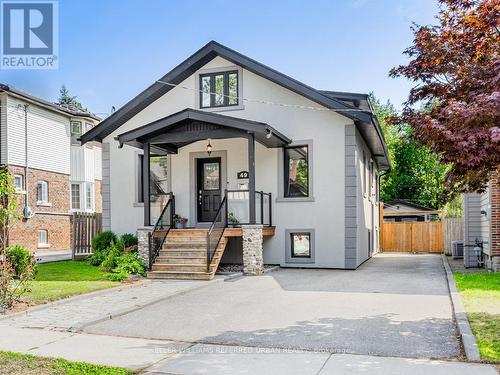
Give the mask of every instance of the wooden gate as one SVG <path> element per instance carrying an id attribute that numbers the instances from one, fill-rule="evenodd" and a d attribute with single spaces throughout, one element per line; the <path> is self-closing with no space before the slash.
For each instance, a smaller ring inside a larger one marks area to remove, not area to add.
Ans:
<path id="1" fill-rule="evenodd" d="M 380 224 L 382 228 L 381 245 L 381 251 L 386 252 L 412 252 L 439 253 L 443 253 L 443 226 L 441 222 L 384 222 Z"/>
<path id="2" fill-rule="evenodd" d="M 88 256 L 92 254 L 91 242 L 94 236 L 102 230 L 102 218 L 101 213 L 92 213 L 74 212 L 72 218 L 72 258 L 76 259 Z"/>

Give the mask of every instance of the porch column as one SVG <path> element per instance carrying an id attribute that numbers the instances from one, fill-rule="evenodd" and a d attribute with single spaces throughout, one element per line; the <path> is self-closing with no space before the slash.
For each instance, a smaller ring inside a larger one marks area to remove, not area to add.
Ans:
<path id="1" fill-rule="evenodd" d="M 142 176 L 142 182 L 144 209 L 144 224 L 146 227 L 151 225 L 150 220 L 150 177 L 149 179 L 150 171 L 150 143 L 143 143 L 143 149 L 144 153 L 143 157 Z"/>
<path id="2" fill-rule="evenodd" d="M 255 192 L 255 138 L 254 133 L 249 133 L 248 140 L 248 155 L 249 189 L 249 220 L 250 224 L 255 224 L 256 222 Z"/>

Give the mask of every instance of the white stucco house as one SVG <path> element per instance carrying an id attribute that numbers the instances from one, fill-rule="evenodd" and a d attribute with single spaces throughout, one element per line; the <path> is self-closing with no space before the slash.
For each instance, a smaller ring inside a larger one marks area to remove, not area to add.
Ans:
<path id="1" fill-rule="evenodd" d="M 317 90 L 222 45 L 213 40 L 170 71 L 81 138 L 82 143 L 97 141 L 103 144 L 103 227 L 119 233 L 139 231 L 141 254 L 151 264 L 151 277 L 211 278 L 220 262 L 243 262 L 246 273 L 262 273 L 262 263 L 296 267 L 355 269 L 378 250 L 378 173 L 391 168 L 381 128 L 370 106 L 368 95 Z M 180 217 L 187 219 L 186 229 L 174 229 L 174 222 Z"/>

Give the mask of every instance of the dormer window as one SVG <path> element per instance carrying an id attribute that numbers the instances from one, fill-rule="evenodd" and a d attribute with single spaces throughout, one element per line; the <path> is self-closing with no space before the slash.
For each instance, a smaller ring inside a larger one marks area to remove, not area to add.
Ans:
<path id="1" fill-rule="evenodd" d="M 238 70 L 232 70 L 230 71 L 200 74 L 199 78 L 200 88 L 200 108 L 209 108 L 230 107 L 239 105 L 239 74 Z"/>

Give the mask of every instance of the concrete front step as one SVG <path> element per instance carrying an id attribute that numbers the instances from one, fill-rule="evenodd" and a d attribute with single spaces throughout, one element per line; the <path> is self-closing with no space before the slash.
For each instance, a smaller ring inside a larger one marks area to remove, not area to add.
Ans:
<path id="1" fill-rule="evenodd" d="M 211 280 L 214 275 L 210 273 L 204 272 L 200 272 L 178 271 L 151 271 L 147 273 L 147 277 L 154 279 L 180 279 L 201 280 Z"/>

